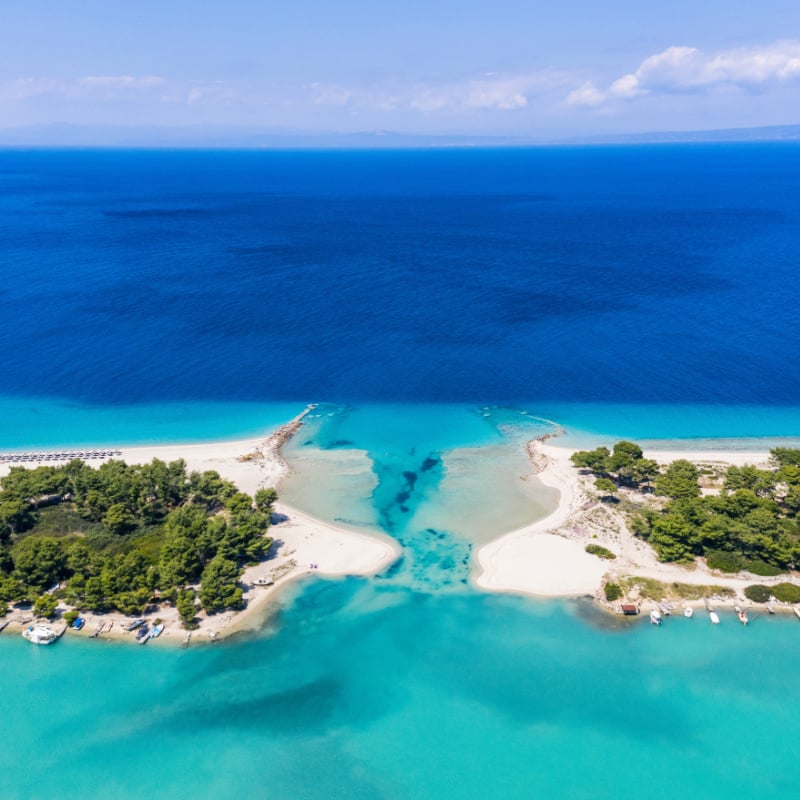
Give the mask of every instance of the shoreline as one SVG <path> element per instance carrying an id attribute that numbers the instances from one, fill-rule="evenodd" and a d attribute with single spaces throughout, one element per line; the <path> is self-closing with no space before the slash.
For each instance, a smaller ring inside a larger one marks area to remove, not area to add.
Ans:
<path id="1" fill-rule="evenodd" d="M 274 505 L 272 523 L 267 534 L 275 540 L 269 556 L 256 566 L 246 567 L 239 581 L 244 590 L 245 608 L 208 615 L 202 610 L 197 614 L 198 628 L 191 631 L 182 628 L 175 606 L 162 606 L 156 611 L 140 615 L 151 624 L 158 617 L 164 622 L 165 628 L 159 639 L 164 642 L 186 644 L 199 641 L 218 641 L 238 632 L 258 630 L 267 619 L 268 611 L 282 589 L 306 575 L 315 574 L 330 578 L 375 575 L 397 560 L 401 547 L 388 537 L 349 529 L 324 521 L 279 500 Z M 284 444 L 302 427 L 303 419 L 312 409 L 311 405 L 296 417 L 265 437 L 193 444 L 166 444 L 122 446 L 117 448 L 119 459 L 129 464 L 148 463 L 156 458 L 166 462 L 183 459 L 189 471 L 213 470 L 251 496 L 260 488 L 279 488 L 280 482 L 291 471 L 281 452 Z M 97 638 L 119 641 L 134 641 L 133 634 L 122 629 L 132 618 L 118 612 L 104 613 L 85 612 L 80 615 L 87 621 L 81 632 L 68 627 L 64 635 L 89 639 L 100 627 L 104 628 Z M 35 619 L 31 610 L 16 608 L 0 619 L 8 632 L 19 632 Z M 27 468 L 54 464 L 49 459 L 24 463 Z M 258 577 L 273 580 L 270 586 L 256 586 L 251 582 Z M 1 463 L 0 476 L 7 474 L 9 468 L 19 464 Z M 56 619 L 47 625 L 61 626 L 61 619 Z M 104 461 L 86 460 L 95 467 Z M 59 612 L 67 611 L 67 606 L 59 606 Z"/>
<path id="2" fill-rule="evenodd" d="M 742 596 L 743 589 L 751 584 L 773 585 L 783 582 L 800 583 L 797 573 L 788 572 L 775 577 L 763 577 L 744 572 L 731 574 L 709 569 L 700 559 L 688 566 L 658 561 L 654 549 L 629 531 L 621 512 L 599 501 L 591 487 L 592 477 L 581 473 L 569 460 L 576 448 L 562 447 L 534 440 L 527 445 L 533 472 L 542 483 L 561 492 L 558 507 L 547 517 L 504 535 L 481 548 L 477 554 L 473 583 L 483 591 L 520 594 L 539 598 L 591 596 L 595 605 L 618 614 L 621 601 L 607 602 L 601 590 L 606 581 L 622 581 L 631 586 L 632 600 L 646 609 L 658 604 L 658 599 L 638 595 L 650 580 L 664 585 L 667 591 L 675 584 L 722 589 L 733 593 L 731 597 L 709 595 L 716 607 L 732 607 L 736 602 L 750 609 L 767 611 L 767 605 L 753 603 Z M 645 456 L 664 464 L 680 459 L 719 468 L 731 465 L 764 465 L 769 458 L 769 452 L 759 451 L 645 449 Z M 614 560 L 604 560 L 585 551 L 586 544 L 598 544 L 617 554 Z M 691 598 L 674 601 L 681 607 L 703 608 L 704 600 Z M 792 611 L 792 605 L 775 602 L 775 610 Z"/>
<path id="3" fill-rule="evenodd" d="M 731 607 L 737 602 L 756 611 L 767 607 L 744 599 L 742 590 L 755 582 L 769 586 L 785 581 L 800 583 L 797 572 L 767 578 L 746 573 L 730 574 L 711 570 L 700 560 L 689 566 L 659 561 L 651 547 L 628 530 L 622 512 L 598 500 L 590 476 L 581 473 L 569 459 L 576 448 L 556 445 L 550 436 L 528 442 L 526 448 L 531 470 L 523 479 L 533 478 L 560 494 L 556 507 L 545 517 L 501 535 L 479 548 L 474 556 L 471 584 L 481 591 L 518 594 L 541 598 L 591 597 L 597 607 L 619 614 L 619 601 L 607 602 L 602 590 L 605 582 L 620 582 L 627 588 L 626 596 L 645 610 L 658 604 L 658 598 L 649 597 L 637 582 L 658 581 L 668 593 L 673 584 L 731 592 L 731 596 L 717 597 L 709 593 L 716 607 Z M 330 578 L 375 575 L 403 554 L 400 545 L 388 535 L 356 530 L 322 520 L 278 499 L 269 533 L 275 543 L 266 560 L 245 569 L 239 581 L 244 590 L 245 608 L 211 615 L 198 612 L 198 628 L 190 632 L 182 627 L 175 607 L 165 605 L 143 616 L 151 624 L 156 617 L 166 624 L 161 639 L 171 644 L 219 640 L 237 633 L 257 631 L 264 624 L 281 591 L 293 582 L 313 573 Z M 190 444 L 133 445 L 116 448 L 118 458 L 132 464 L 183 459 L 189 471 L 214 470 L 252 496 L 259 488 L 278 487 L 291 470 L 282 453 L 282 447 L 303 426 L 303 419 L 315 406 L 309 405 L 297 416 L 265 437 Z M 730 465 L 764 465 L 770 455 L 763 450 L 671 449 L 646 449 L 645 455 L 663 464 L 682 458 L 717 469 Z M 86 612 L 86 626 L 80 631 L 66 629 L 69 636 L 88 638 L 100 630 L 99 637 L 116 641 L 134 640 L 122 627 L 132 619 L 117 612 L 101 614 Z M 29 609 L 15 609 L 0 620 L 0 629 L 20 630 L 35 619 Z M 598 544 L 617 554 L 614 560 L 604 560 L 586 552 L 586 544 Z M 679 607 L 703 608 L 703 599 L 681 599 L 674 602 Z M 53 463 L 52 459 L 26 462 L 26 468 Z M 775 602 L 775 610 L 791 612 L 793 606 Z M 16 464 L 0 463 L 0 477 Z M 252 582 L 259 577 L 272 583 L 262 587 Z"/>

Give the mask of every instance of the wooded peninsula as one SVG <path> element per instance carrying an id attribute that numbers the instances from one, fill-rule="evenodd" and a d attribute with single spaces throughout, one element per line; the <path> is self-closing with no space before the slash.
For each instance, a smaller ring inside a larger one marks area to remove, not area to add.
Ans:
<path id="1" fill-rule="evenodd" d="M 634 442 L 620 441 L 610 450 L 605 447 L 572 453 L 571 460 L 576 466 L 597 476 L 594 484 L 605 502 L 621 503 L 632 532 L 644 539 L 653 547 L 661 561 L 687 563 L 703 556 L 710 568 L 728 572 L 746 571 L 763 576 L 774 576 L 798 566 L 800 555 L 800 449 L 780 448 L 772 449 L 770 469 L 760 469 L 753 466 L 728 466 L 722 474 L 715 474 L 683 459 L 675 460 L 663 469 L 654 461 L 644 458 L 642 449 Z M 653 502 L 637 502 L 649 495 Z M 713 487 L 703 491 L 701 484 Z"/>
<path id="2" fill-rule="evenodd" d="M 238 580 L 245 565 L 264 560 L 273 544 L 268 534 L 272 507 L 278 496 L 274 489 L 259 489 L 252 498 L 214 471 L 188 472 L 184 460 L 133 465 L 112 459 L 95 468 L 78 459 L 60 466 L 14 467 L 0 481 L 0 616 L 7 612 L 9 604 L 31 603 L 37 616 L 51 617 L 60 600 L 75 609 L 102 612 L 116 610 L 124 614 L 139 615 L 153 602 L 175 604 L 185 627 L 194 628 L 198 606 L 209 613 L 241 608 L 243 600 Z"/>

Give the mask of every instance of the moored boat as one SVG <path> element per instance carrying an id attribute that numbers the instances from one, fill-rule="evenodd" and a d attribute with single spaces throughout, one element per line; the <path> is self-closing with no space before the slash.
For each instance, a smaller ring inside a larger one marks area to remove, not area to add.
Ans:
<path id="1" fill-rule="evenodd" d="M 32 643 L 35 644 L 49 645 L 59 637 L 54 630 L 44 625 L 30 625 L 22 631 L 22 636 Z"/>
<path id="2" fill-rule="evenodd" d="M 715 611 L 711 610 L 709 612 L 709 618 L 712 624 L 716 625 L 720 623 L 720 619 L 718 615 Z"/>
<path id="3" fill-rule="evenodd" d="M 141 626 L 136 634 L 136 640 L 141 644 L 145 644 L 149 638 L 150 634 L 149 626 L 146 623 Z"/>
<path id="4" fill-rule="evenodd" d="M 693 617 L 693 608 L 691 607 L 687 607 L 684 611 L 684 617 L 688 619 Z"/>
<path id="5" fill-rule="evenodd" d="M 163 623 L 159 623 L 151 629 L 149 638 L 154 639 L 161 635 L 165 627 Z"/>
<path id="6" fill-rule="evenodd" d="M 252 582 L 253 586 L 270 586 L 274 584 L 274 580 L 269 577 L 261 577 L 255 578 Z"/>
<path id="7" fill-rule="evenodd" d="M 661 625 L 662 620 L 660 612 L 654 608 L 650 612 L 650 620 L 651 624 L 657 625 Z"/>
<path id="8" fill-rule="evenodd" d="M 796 607 L 798 606 L 793 606 L 793 610 L 796 616 L 800 619 L 800 608 Z"/>
<path id="9" fill-rule="evenodd" d="M 124 626 L 124 631 L 129 632 L 135 630 L 145 624 L 145 620 L 142 618 L 138 618 Z"/>
<path id="10" fill-rule="evenodd" d="M 85 625 L 85 618 L 79 617 L 74 620 L 71 627 L 75 630 L 82 630 Z"/>

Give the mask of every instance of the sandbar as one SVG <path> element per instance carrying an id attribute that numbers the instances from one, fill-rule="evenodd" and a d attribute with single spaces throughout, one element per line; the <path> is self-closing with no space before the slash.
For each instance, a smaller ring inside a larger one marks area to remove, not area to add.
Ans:
<path id="1" fill-rule="evenodd" d="M 257 629 L 263 624 L 278 591 L 290 582 L 309 574 L 335 577 L 376 574 L 392 563 L 400 554 L 400 546 L 389 537 L 354 530 L 316 518 L 279 500 L 274 507 L 273 523 L 268 532 L 275 542 L 268 558 L 256 566 L 246 568 L 241 578 L 246 606 L 243 610 L 208 615 L 203 612 L 198 613 L 199 628 L 191 633 L 191 642 L 221 639 L 237 631 Z M 260 488 L 279 487 L 281 479 L 287 475 L 290 469 L 281 454 L 281 447 L 302 423 L 303 414 L 264 438 L 192 444 L 166 444 L 120 447 L 118 458 L 129 464 L 150 463 L 154 458 L 167 462 L 183 458 L 189 471 L 213 470 L 251 496 Z M 90 612 L 81 614 L 87 621 L 82 631 L 67 630 L 67 635 L 88 637 L 103 627 L 99 638 L 132 640 L 134 636 L 122 630 L 130 618 L 118 613 L 95 614 Z M 165 623 L 165 629 L 159 641 L 187 641 L 187 631 L 181 626 L 176 609 L 163 603 L 158 610 L 146 616 L 150 622 L 157 617 Z M 34 618 L 30 611 L 13 610 L 7 617 L 9 631 L 19 630 Z M 27 468 L 57 463 L 43 460 L 24 463 Z M 269 586 L 252 585 L 257 577 L 273 581 Z M 0 477 L 7 473 L 12 464 L 0 464 Z M 95 467 L 103 461 L 86 460 Z"/>
<path id="2" fill-rule="evenodd" d="M 547 517 L 505 535 L 478 550 L 474 583 L 483 590 L 553 597 L 590 595 L 600 604 L 608 607 L 601 590 L 604 582 L 625 578 L 650 578 L 666 584 L 681 583 L 699 586 L 719 586 L 733 590 L 735 597 L 718 599 L 720 605 L 743 601 L 743 588 L 754 583 L 771 585 L 786 581 L 800 583 L 797 574 L 791 573 L 767 578 L 744 573 L 728 574 L 709 569 L 701 558 L 689 566 L 660 562 L 652 548 L 628 529 L 624 516 L 612 506 L 600 502 L 592 488 L 593 476 L 584 475 L 569 461 L 574 449 L 534 441 L 529 444 L 529 453 L 534 470 L 542 483 L 559 490 L 560 497 L 557 509 Z M 701 465 L 722 467 L 749 464 L 765 468 L 769 461 L 769 452 L 718 450 L 653 450 L 645 450 L 645 456 L 665 465 L 680 458 Z M 617 554 L 614 560 L 604 560 L 585 552 L 586 544 L 598 544 Z M 703 605 L 701 600 L 683 605 Z"/>

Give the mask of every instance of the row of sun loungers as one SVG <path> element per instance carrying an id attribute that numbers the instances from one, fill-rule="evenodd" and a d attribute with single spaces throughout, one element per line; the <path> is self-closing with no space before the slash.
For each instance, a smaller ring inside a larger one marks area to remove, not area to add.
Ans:
<path id="1" fill-rule="evenodd" d="M 97 450 L 77 450 L 54 452 L 6 453 L 0 453 L 0 463 L 40 462 L 45 461 L 67 461 L 75 459 L 85 460 L 110 458 L 123 455 L 120 450 L 101 449 Z"/>

